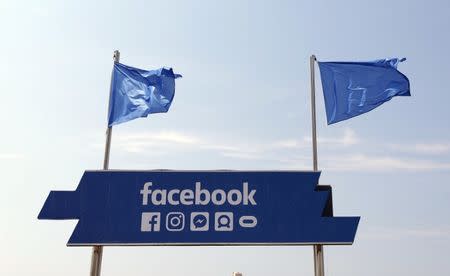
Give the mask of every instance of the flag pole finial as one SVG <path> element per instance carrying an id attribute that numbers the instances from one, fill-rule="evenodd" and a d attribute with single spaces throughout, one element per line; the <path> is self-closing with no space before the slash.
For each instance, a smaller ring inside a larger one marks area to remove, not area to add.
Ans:
<path id="1" fill-rule="evenodd" d="M 114 62 L 119 62 L 120 58 L 120 52 L 119 50 L 115 50 L 113 56 Z"/>

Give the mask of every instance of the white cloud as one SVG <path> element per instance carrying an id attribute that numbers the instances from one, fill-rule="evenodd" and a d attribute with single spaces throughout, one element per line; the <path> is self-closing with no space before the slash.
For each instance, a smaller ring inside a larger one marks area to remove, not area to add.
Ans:
<path id="1" fill-rule="evenodd" d="M 252 160 L 261 159 L 261 155 L 253 153 L 246 152 L 240 151 L 225 151 L 220 154 L 224 156 L 225 157 L 227 157 L 239 159 L 243 159 Z"/>
<path id="2" fill-rule="evenodd" d="M 436 155 L 449 153 L 450 151 L 450 143 L 417 143 L 415 144 L 393 144 L 389 145 L 390 148 L 396 150 L 404 152 L 409 152 L 423 154 L 431 154 Z"/>
<path id="3" fill-rule="evenodd" d="M 450 170 L 450 163 L 446 163 L 429 160 L 398 158 L 387 156 L 372 156 L 363 154 L 337 155 L 319 155 L 319 169 L 322 170 L 345 171 L 391 171 L 399 170 L 408 171 L 419 171 L 442 170 Z M 310 159 L 293 157 L 294 158 L 283 158 L 278 161 L 288 169 L 311 169 Z"/>
<path id="4" fill-rule="evenodd" d="M 356 154 L 354 155 L 332 156 L 331 157 L 323 156 L 324 163 L 321 167 L 332 170 L 345 171 L 353 170 L 376 171 L 408 170 L 413 171 L 438 170 L 450 170 L 450 163 L 431 161 L 433 160 L 427 160 L 403 158 L 399 158 L 388 156 L 370 156 L 362 154 Z"/>
<path id="5" fill-rule="evenodd" d="M 158 132 L 135 133 L 121 136 L 116 136 L 113 143 L 113 147 L 129 152 L 135 153 L 148 151 L 150 148 L 153 152 L 162 149 L 169 151 L 173 149 L 179 151 L 190 151 L 207 150 L 216 151 L 223 156 L 238 159 L 266 159 L 273 155 L 273 159 L 278 159 L 277 154 L 280 150 L 291 149 L 306 149 L 310 148 L 311 144 L 307 137 L 301 140 L 289 139 L 281 141 L 264 143 L 258 142 L 251 143 L 233 142 L 227 142 L 216 139 L 196 136 L 176 131 L 162 131 Z M 355 134 L 351 129 L 346 129 L 342 137 L 332 138 L 323 138 L 319 140 L 319 143 L 335 146 L 343 146 L 352 145 L 358 142 Z"/>
<path id="6" fill-rule="evenodd" d="M 225 157 L 240 159 L 257 159 L 261 158 L 261 154 L 265 151 L 266 146 L 256 143 L 249 145 L 241 143 L 227 143 L 213 139 L 209 139 L 202 137 L 195 136 L 173 131 L 164 131 L 156 133 L 135 134 L 124 136 L 118 139 L 116 146 L 128 152 L 133 152 L 148 151 L 150 147 L 152 151 L 159 151 L 163 150 L 167 151 L 176 150 L 177 152 L 190 151 L 213 151 Z"/>
<path id="7" fill-rule="evenodd" d="M 352 129 L 348 128 L 344 129 L 344 134 L 342 137 L 332 138 L 323 137 L 323 138 L 318 137 L 318 143 L 321 144 L 327 145 L 327 144 L 335 146 L 336 145 L 346 146 L 350 146 L 358 144 L 360 141 L 356 134 Z"/>
<path id="8" fill-rule="evenodd" d="M 343 135 L 339 137 L 318 137 L 317 141 L 318 141 L 319 146 L 323 146 L 327 147 L 330 146 L 335 147 L 350 146 L 358 144 L 360 140 L 352 129 L 346 128 Z M 301 140 L 297 139 L 290 139 L 278 141 L 273 144 L 275 147 L 286 148 L 294 148 L 298 149 L 311 147 L 312 139 L 310 136 L 304 136 Z"/>
<path id="9" fill-rule="evenodd" d="M 0 153 L 0 160 L 13 160 L 22 159 L 25 157 L 21 154 L 13 153 Z"/>
<path id="10" fill-rule="evenodd" d="M 166 146 L 170 145 L 177 148 L 187 148 L 192 147 L 197 145 L 201 142 L 197 137 L 178 132 L 172 131 L 162 131 L 154 133 L 152 132 L 135 133 L 119 136 L 114 137 L 113 146 L 120 149 L 128 152 L 132 152 L 136 153 L 144 151 L 148 151 L 150 147 L 154 151 L 158 151 L 158 149 L 168 147 Z"/>
<path id="11" fill-rule="evenodd" d="M 245 143 L 241 141 L 225 141 L 212 137 L 202 137 L 177 131 L 167 131 L 154 132 L 134 133 L 115 137 L 113 144 L 113 149 L 136 153 L 147 152 L 151 151 L 152 155 L 162 156 L 173 153 L 179 154 L 206 151 L 220 155 L 226 158 L 236 159 L 245 162 L 249 160 L 255 160 L 267 162 L 271 166 L 289 169 L 310 169 L 311 140 L 308 136 L 301 139 L 289 139 L 272 142 L 266 142 L 256 141 L 252 143 Z M 345 171 L 392 171 L 397 170 L 418 171 L 441 170 L 450 170 L 450 162 L 441 162 L 434 160 L 419 158 L 411 158 L 395 156 L 389 154 L 396 145 L 388 145 L 364 144 L 352 129 L 345 129 L 342 136 L 334 137 L 323 137 L 319 140 L 321 152 L 319 159 L 319 168 L 326 170 Z M 426 152 L 439 152 L 447 150 L 446 144 L 417 144 L 414 149 Z M 348 152 L 355 152 L 356 148 L 349 151 L 346 146 L 363 145 L 359 153 L 353 154 Z M 377 148 L 377 153 L 363 152 L 367 149 Z M 333 153 L 326 152 L 329 148 L 333 148 Z M 337 154 L 336 150 L 341 150 L 344 154 Z"/>
<path id="12" fill-rule="evenodd" d="M 171 131 L 162 131 L 154 133 L 151 132 L 137 133 L 121 136 L 118 137 L 118 140 L 124 142 L 142 142 L 140 143 L 151 142 L 174 143 L 177 144 L 193 144 L 198 143 L 198 138 L 196 137 L 185 134 L 179 132 Z"/>
<path id="13" fill-rule="evenodd" d="M 408 239 L 421 238 L 419 239 L 428 238 L 435 238 L 437 239 L 450 238 L 450 227 L 426 227 L 404 228 L 375 227 L 367 231 L 362 231 L 358 236 L 363 239 L 382 240 L 389 240 Z"/>
<path id="14" fill-rule="evenodd" d="M 296 149 L 306 148 L 311 146 L 311 142 L 306 140 L 306 138 L 302 140 L 290 139 L 277 141 L 273 143 L 273 147 L 276 148 Z"/>

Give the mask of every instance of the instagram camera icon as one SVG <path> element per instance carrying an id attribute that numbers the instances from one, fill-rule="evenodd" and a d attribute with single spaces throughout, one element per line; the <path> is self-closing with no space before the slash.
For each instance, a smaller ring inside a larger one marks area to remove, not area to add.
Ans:
<path id="1" fill-rule="evenodd" d="M 185 223 L 185 217 L 183 213 L 179 212 L 171 212 L 167 214 L 166 219 L 166 229 L 169 231 L 181 231 L 184 229 Z"/>

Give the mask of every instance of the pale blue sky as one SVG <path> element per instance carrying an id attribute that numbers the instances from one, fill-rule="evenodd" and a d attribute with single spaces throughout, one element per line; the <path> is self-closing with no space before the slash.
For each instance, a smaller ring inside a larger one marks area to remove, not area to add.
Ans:
<path id="1" fill-rule="evenodd" d="M 169 114 L 159 114 L 115 127 L 112 142 L 111 169 L 217 169 L 311 169 L 309 86 L 309 56 L 315 53 L 319 60 L 369 60 L 387 57 L 408 57 L 398 68 L 410 78 L 412 97 L 396 98 L 368 114 L 327 127 L 320 80 L 317 80 L 319 155 L 319 166 L 323 171 L 320 183 L 333 185 L 335 215 L 358 215 L 362 217 L 354 246 L 325 247 L 326 274 L 334 276 L 424 275 L 443 274 L 450 269 L 450 189 L 449 185 L 450 163 L 449 90 L 447 86 L 450 69 L 450 1 L 220 1 L 0 1 L 0 86 L 2 98 L 0 102 L 1 137 L 0 142 L 0 216 L 0 275 L 88 275 L 91 249 L 64 247 L 77 221 L 38 221 L 36 217 L 49 191 L 75 189 L 84 170 L 102 168 L 107 102 L 113 50 L 120 49 L 122 63 L 147 70 L 169 65 L 184 76 L 177 81 L 176 95 Z M 196 275 L 200 276 L 231 275 L 231 271 L 242 271 L 245 276 L 313 275 L 312 247 L 223 247 L 195 248 L 107 247 L 104 254 L 103 275 Z"/>

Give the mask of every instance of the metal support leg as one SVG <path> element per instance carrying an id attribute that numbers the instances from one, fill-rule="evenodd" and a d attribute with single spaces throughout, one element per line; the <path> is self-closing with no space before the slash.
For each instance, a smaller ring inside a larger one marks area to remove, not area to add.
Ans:
<path id="1" fill-rule="evenodd" d="M 310 58 L 311 88 L 311 104 L 312 126 L 312 135 L 313 157 L 313 170 L 318 172 L 318 159 L 317 144 L 316 121 L 316 115 L 315 92 L 315 66 L 316 58 L 313 54 Z M 314 264 L 315 276 L 324 276 L 324 264 L 323 245 L 314 245 Z"/>
<path id="2" fill-rule="evenodd" d="M 99 276 L 101 272 L 102 255 L 103 251 L 103 247 L 101 246 L 94 246 L 92 250 L 91 264 L 91 268 L 90 275 L 93 276 Z"/>
<path id="3" fill-rule="evenodd" d="M 324 276 L 324 263 L 323 246 L 321 245 L 314 245 L 313 249 L 314 251 L 314 264 L 315 276 Z"/>
<path id="4" fill-rule="evenodd" d="M 100 276 L 101 270 L 103 250 L 103 246 L 98 245 L 94 245 L 92 250 L 91 265 L 90 276 Z M 104 157 L 103 169 L 108 171 L 109 167 L 109 163 L 110 151 L 112 132 L 112 127 L 108 126 L 106 134 L 106 139 Z M 119 62 L 120 58 L 120 52 L 116 50 L 115 52 L 114 50 L 114 63 Z M 111 93 L 111 87 L 110 89 L 110 95 Z M 108 112 L 109 110 L 109 105 L 108 107 Z M 111 99 L 111 94 L 110 97 Z"/>

